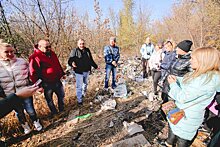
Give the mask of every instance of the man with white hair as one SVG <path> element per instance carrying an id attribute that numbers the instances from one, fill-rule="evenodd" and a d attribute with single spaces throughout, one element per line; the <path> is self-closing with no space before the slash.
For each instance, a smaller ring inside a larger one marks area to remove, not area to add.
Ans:
<path id="1" fill-rule="evenodd" d="M 89 49 L 85 47 L 85 42 L 83 39 L 79 39 L 78 42 L 78 47 L 73 49 L 70 54 L 68 61 L 69 66 L 73 67 L 76 77 L 76 94 L 78 102 L 78 105 L 81 106 L 83 105 L 83 98 L 85 97 L 88 83 L 88 80 L 89 74 L 91 70 L 91 66 L 92 66 L 96 69 L 98 68 L 97 64 L 94 61 L 91 53 Z"/>

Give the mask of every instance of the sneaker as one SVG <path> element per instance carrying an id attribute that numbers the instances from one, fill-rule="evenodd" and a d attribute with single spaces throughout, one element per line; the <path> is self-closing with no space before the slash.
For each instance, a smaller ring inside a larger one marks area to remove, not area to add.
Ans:
<path id="1" fill-rule="evenodd" d="M 23 126 L 24 132 L 25 134 L 29 134 L 31 131 L 31 130 L 27 122 L 24 123 L 26 124 L 21 124 L 22 128 Z"/>
<path id="2" fill-rule="evenodd" d="M 80 107 L 83 106 L 83 102 L 78 102 L 78 106 Z"/>
<path id="3" fill-rule="evenodd" d="M 33 124 L 37 131 L 41 131 L 43 127 L 42 126 L 39 121 L 39 119 L 37 119 L 37 120 L 33 122 Z"/>

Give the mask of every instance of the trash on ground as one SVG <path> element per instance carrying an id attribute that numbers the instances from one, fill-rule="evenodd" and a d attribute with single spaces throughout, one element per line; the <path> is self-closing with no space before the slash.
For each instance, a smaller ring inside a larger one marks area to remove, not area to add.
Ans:
<path id="1" fill-rule="evenodd" d="M 133 122 L 129 123 L 125 121 L 124 120 L 123 124 L 125 128 L 130 136 L 139 132 L 145 131 L 144 130 L 141 125 L 137 125 L 139 124 Z"/>

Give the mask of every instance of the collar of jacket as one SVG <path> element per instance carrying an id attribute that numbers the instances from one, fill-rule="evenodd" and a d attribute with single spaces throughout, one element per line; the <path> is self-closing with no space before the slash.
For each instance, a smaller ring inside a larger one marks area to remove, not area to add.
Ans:
<path id="1" fill-rule="evenodd" d="M 189 53 L 182 55 L 178 55 L 178 58 L 185 59 L 190 59 L 191 57 L 191 53 Z"/>

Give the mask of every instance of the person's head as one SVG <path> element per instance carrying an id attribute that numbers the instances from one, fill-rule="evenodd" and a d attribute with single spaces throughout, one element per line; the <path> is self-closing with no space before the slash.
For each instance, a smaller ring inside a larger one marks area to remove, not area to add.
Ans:
<path id="1" fill-rule="evenodd" d="M 83 39 L 79 39 L 77 44 L 79 48 L 80 50 L 81 48 L 81 50 L 85 48 L 84 44 L 85 46 L 85 41 Z"/>
<path id="2" fill-rule="evenodd" d="M 155 45 L 155 50 L 157 51 L 163 48 L 163 43 L 160 42 Z"/>
<path id="3" fill-rule="evenodd" d="M 6 43 L 4 43 L 0 38 L 0 58 L 4 60 L 10 60 L 14 58 L 15 57 L 14 53 L 14 49 L 10 44 Z"/>
<path id="4" fill-rule="evenodd" d="M 164 44 L 165 50 L 168 51 L 173 51 L 173 43 L 170 41 L 166 41 Z"/>
<path id="5" fill-rule="evenodd" d="M 116 42 L 116 38 L 114 37 L 110 37 L 109 42 L 111 46 L 115 46 Z"/>
<path id="6" fill-rule="evenodd" d="M 45 53 L 48 52 L 50 52 L 51 48 L 51 46 L 49 42 L 50 41 L 44 40 L 40 40 L 38 43 L 38 49 Z"/>
<path id="7" fill-rule="evenodd" d="M 151 41 L 150 37 L 146 37 L 145 43 L 147 44 L 151 43 Z"/>
<path id="8" fill-rule="evenodd" d="M 192 43 L 193 45 L 192 41 L 188 40 L 185 40 L 181 41 L 181 42 L 177 44 L 176 53 L 179 55 L 184 55 L 188 53 L 191 49 Z"/>
<path id="9" fill-rule="evenodd" d="M 193 73 L 192 74 L 188 79 L 191 79 L 200 76 L 202 74 L 203 74 L 207 73 L 211 71 L 216 72 L 220 72 L 220 53 L 216 48 L 210 47 L 201 47 L 203 48 L 198 48 L 192 51 L 191 58 L 190 60 L 192 69 L 194 69 Z"/>

